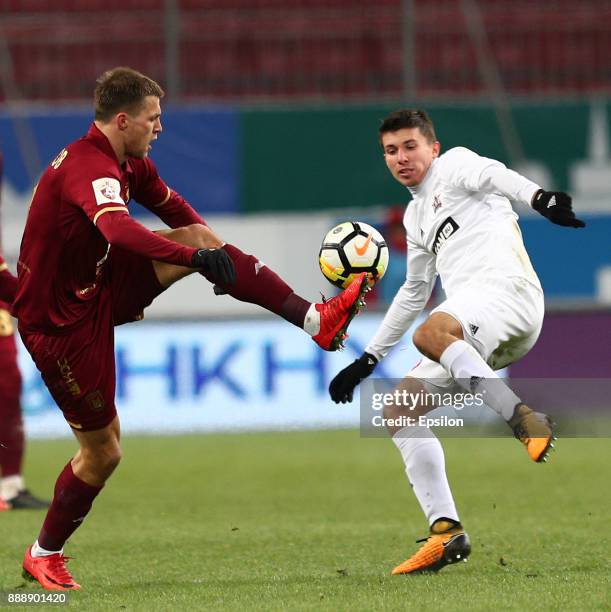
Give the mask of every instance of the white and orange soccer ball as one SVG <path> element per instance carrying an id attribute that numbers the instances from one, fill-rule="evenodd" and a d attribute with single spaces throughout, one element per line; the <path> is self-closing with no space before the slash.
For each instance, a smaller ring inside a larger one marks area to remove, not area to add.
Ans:
<path id="1" fill-rule="evenodd" d="M 347 288 L 357 275 L 363 272 L 368 272 L 371 285 L 383 277 L 388 267 L 389 251 L 383 236 L 372 226 L 362 222 L 349 221 L 340 224 L 331 229 L 324 238 L 319 255 L 319 265 L 324 276 L 333 284 L 341 288 Z"/>

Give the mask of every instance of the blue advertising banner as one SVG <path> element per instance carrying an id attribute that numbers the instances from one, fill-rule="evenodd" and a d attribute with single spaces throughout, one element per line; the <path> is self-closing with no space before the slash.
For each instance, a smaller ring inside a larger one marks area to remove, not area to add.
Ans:
<path id="1" fill-rule="evenodd" d="M 238 124 L 237 114 L 233 110 L 208 108 L 163 108 L 162 123 L 163 131 L 158 142 L 154 142 L 151 156 L 163 179 L 205 215 L 210 212 L 223 213 L 239 211 Z M 0 112 L 0 150 L 3 154 L 5 180 L 19 197 L 29 200 L 33 186 L 46 166 L 62 148 L 85 134 L 92 120 L 92 112 L 89 108 L 66 110 L 45 110 L 14 113 Z M 138 214 L 138 206 L 133 211 Z"/>
<path id="2" fill-rule="evenodd" d="M 341 427 L 357 427 L 359 422 L 358 396 L 351 404 L 337 406 L 329 399 L 327 388 L 330 380 L 339 370 L 359 356 L 381 320 L 379 315 L 361 315 L 353 323 L 346 350 L 340 353 L 328 353 L 321 350 L 301 331 L 284 322 L 264 319 L 192 323 L 139 323 L 116 328 L 117 406 L 124 433 L 169 433 L 206 431 Z M 70 436 L 70 430 L 48 393 L 26 351 L 20 345 L 20 364 L 24 377 L 23 403 L 27 434 L 33 437 Z M 411 336 L 406 334 L 401 343 L 376 370 L 376 375 L 388 378 L 400 378 L 421 358 L 411 343 Z"/>

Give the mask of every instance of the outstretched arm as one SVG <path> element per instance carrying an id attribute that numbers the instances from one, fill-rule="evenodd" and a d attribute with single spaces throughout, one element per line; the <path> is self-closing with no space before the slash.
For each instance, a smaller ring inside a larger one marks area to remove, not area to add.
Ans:
<path id="1" fill-rule="evenodd" d="M 387 355 L 391 348 L 399 342 L 402 337 L 422 311 L 430 296 L 435 280 L 426 281 L 408 281 L 400 288 L 375 335 L 366 348 L 362 356 L 337 374 L 331 382 L 329 389 L 332 400 L 337 403 L 344 403 L 352 401 L 354 390 L 359 383 L 371 374 L 380 360 Z"/>
<path id="2" fill-rule="evenodd" d="M 545 191 L 537 184 L 523 176 L 496 160 L 480 156 L 465 147 L 457 147 L 447 152 L 444 161 L 447 165 L 448 175 L 451 182 L 469 191 L 477 192 L 498 193 L 513 201 L 520 202 L 531 207 L 554 223 L 559 225 L 572 227 L 584 227 L 585 223 L 575 217 L 572 207 L 572 197 L 564 192 L 551 192 Z"/>
<path id="3" fill-rule="evenodd" d="M 373 339 L 369 342 L 362 356 L 337 374 L 330 384 L 329 390 L 332 400 L 337 403 L 344 403 L 352 401 L 354 389 L 361 381 L 372 373 L 378 363 L 401 338 L 424 308 L 430 296 L 435 283 L 436 275 L 434 256 L 417 244 L 408 239 L 407 266 L 408 272 L 407 279 L 397 293 Z"/>
<path id="4" fill-rule="evenodd" d="M 167 239 L 151 231 L 130 217 L 126 212 L 117 211 L 98 217 L 96 225 L 108 242 L 152 259 L 192 268 L 198 268 L 205 272 L 213 273 L 220 281 L 231 284 L 235 283 L 235 271 L 233 263 L 225 249 L 197 249 L 180 244 Z"/>
<path id="5" fill-rule="evenodd" d="M 387 355 L 390 351 L 400 340 L 423 310 L 430 297 L 435 283 L 436 276 L 429 280 L 419 280 L 415 281 L 407 279 L 398 291 L 375 335 L 368 344 L 365 351 L 375 357 L 378 362 Z"/>
<path id="6" fill-rule="evenodd" d="M 497 162 L 486 166 L 479 177 L 482 190 L 492 192 L 501 193 L 511 200 L 520 201 L 530 206 L 553 223 L 563 226 L 576 228 L 585 227 L 585 222 L 576 218 L 572 206 L 572 197 L 564 192 L 546 191 L 516 172 Z"/>
<path id="7" fill-rule="evenodd" d="M 133 219 L 125 212 L 116 211 L 109 214 L 102 215 L 97 219 L 96 226 L 107 241 L 111 244 L 153 259 L 177 265 L 191 267 L 191 261 L 197 250 L 172 241 L 149 230 L 141 224 Z"/>

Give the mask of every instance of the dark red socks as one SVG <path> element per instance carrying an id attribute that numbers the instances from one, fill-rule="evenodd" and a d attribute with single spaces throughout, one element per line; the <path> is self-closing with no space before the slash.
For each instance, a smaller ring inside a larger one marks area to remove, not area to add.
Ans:
<path id="1" fill-rule="evenodd" d="M 20 402 L 20 380 L 17 380 L 16 385 L 3 385 L 2 396 L 2 401 L 0 401 L 0 475 L 6 477 L 21 474 L 24 445 L 24 436 Z"/>
<path id="2" fill-rule="evenodd" d="M 70 461 L 58 477 L 55 487 L 53 501 L 48 511 L 42 528 L 38 537 L 38 545 L 49 551 L 57 551 L 63 548 L 64 544 L 72 534 L 80 525 L 91 508 L 93 501 L 102 488 L 89 485 L 75 476 Z"/>
<path id="3" fill-rule="evenodd" d="M 204 274 L 209 281 L 214 283 L 225 292 L 238 300 L 256 304 L 280 316 L 297 326 L 303 329 L 303 323 L 310 303 L 294 293 L 292 289 L 278 275 L 252 255 L 248 255 L 233 245 L 225 244 L 225 249 L 233 261 L 236 272 L 236 282 L 232 285 L 217 283 L 216 279 Z"/>

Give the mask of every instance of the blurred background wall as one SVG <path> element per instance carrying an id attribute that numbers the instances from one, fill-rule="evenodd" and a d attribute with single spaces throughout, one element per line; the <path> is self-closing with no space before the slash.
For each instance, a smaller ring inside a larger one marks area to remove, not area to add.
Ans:
<path id="1" fill-rule="evenodd" d="M 220 235 L 255 254 L 281 274 L 304 296 L 315 299 L 319 291 L 332 292 L 317 269 L 317 250 L 322 237 L 335 222 L 349 218 L 370 221 L 385 234 L 393 252 L 389 273 L 370 302 L 371 315 L 355 325 L 355 336 L 366 342 L 358 326 L 376 323 L 405 275 L 405 251 L 400 219 L 409 194 L 392 180 L 384 165 L 377 139 L 378 122 L 389 112 L 405 105 L 429 109 L 444 149 L 461 144 L 502 161 L 546 187 L 568 190 L 588 227 L 581 232 L 559 228 L 527 210 L 519 209 L 525 242 L 546 290 L 548 317 L 539 346 L 544 351 L 522 361 L 519 375 L 539 375 L 557 349 L 556 338 L 572 338 L 571 360 L 563 370 L 578 375 L 611 370 L 611 160 L 609 151 L 611 116 L 611 1 L 599 0 L 535 2 L 520 0 L 377 0 L 164 0 L 0 0 L 0 148 L 4 156 L 3 208 L 2 217 L 4 251 L 13 270 L 32 188 L 45 166 L 64 145 L 84 134 L 91 120 L 91 96 L 96 76 L 112 66 L 129 65 L 150 75 L 164 85 L 163 135 L 151 154 L 164 180 L 190 200 Z M 191 278 L 163 296 L 149 311 L 148 319 L 164 321 L 252 321 L 263 314 L 258 309 L 213 294 L 198 278 Z M 310 374 L 320 375 L 312 401 L 325 403 L 324 386 L 339 362 L 319 362 L 307 346 L 307 356 L 296 358 Z M 132 365 L 141 377 L 167 376 L 162 366 Z M 415 355 L 400 359 L 397 376 L 410 368 Z M 282 343 L 289 332 L 283 324 L 270 335 Z M 301 376 L 299 365 L 279 370 L 284 377 Z M 598 337 L 607 349 L 593 353 L 590 339 Z M 140 217 L 150 227 L 160 226 L 154 219 Z M 226 396 L 231 405 L 247 400 Z M 200 384 L 197 400 L 207 398 Z M 163 401 L 177 403 L 171 393 Z"/>

